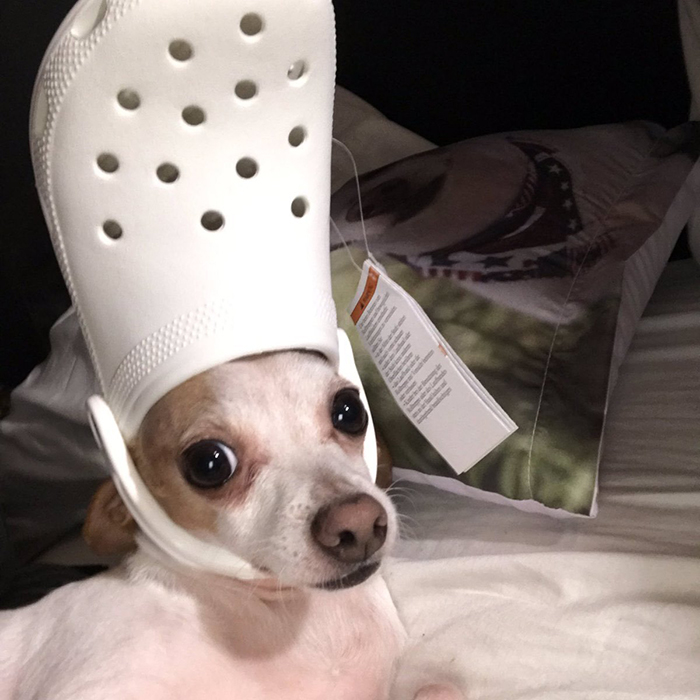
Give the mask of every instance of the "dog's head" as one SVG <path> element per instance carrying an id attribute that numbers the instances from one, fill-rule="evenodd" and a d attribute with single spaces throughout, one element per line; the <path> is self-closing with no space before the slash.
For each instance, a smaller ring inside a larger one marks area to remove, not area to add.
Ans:
<path id="1" fill-rule="evenodd" d="M 207 540 L 230 549 L 284 585 L 337 589 L 360 583 L 373 574 L 396 535 L 396 514 L 387 496 L 372 483 L 362 453 L 368 418 L 356 387 L 338 375 L 322 356 L 305 352 L 280 352 L 228 362 L 190 379 L 167 394 L 150 409 L 129 449 L 145 484 L 174 522 Z M 130 547 L 136 529 L 110 481 L 95 496 L 85 529 L 86 538 L 97 550 L 110 551 Z"/>

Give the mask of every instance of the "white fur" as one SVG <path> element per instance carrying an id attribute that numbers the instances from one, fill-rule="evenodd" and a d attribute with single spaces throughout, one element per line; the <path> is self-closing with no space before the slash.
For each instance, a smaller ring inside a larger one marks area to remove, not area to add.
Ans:
<path id="1" fill-rule="evenodd" d="M 33 606 L 0 615 L 0 698 L 18 700 L 126 700 L 236 700 L 321 700 L 384 700 L 388 694 L 394 664 L 404 635 L 382 578 L 378 575 L 357 587 L 342 591 L 257 589 L 229 579 L 169 570 L 145 554 L 137 554 L 119 569 L 58 590 Z"/>

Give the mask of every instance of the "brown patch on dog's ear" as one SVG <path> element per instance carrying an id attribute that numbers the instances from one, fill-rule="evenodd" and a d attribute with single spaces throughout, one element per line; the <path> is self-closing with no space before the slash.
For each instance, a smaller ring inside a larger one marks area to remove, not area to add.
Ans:
<path id="1" fill-rule="evenodd" d="M 378 454 L 378 460 L 376 484 L 379 488 L 386 490 L 391 486 L 393 480 L 392 475 L 392 459 L 389 448 L 384 440 L 378 432 L 376 432 L 376 438 Z"/>
<path id="2" fill-rule="evenodd" d="M 86 520 L 82 530 L 83 536 L 89 547 L 98 555 L 116 555 L 127 554 L 136 548 L 135 536 L 138 528 L 133 518 L 124 504 L 113 482 L 110 478 L 100 486 L 93 497 L 89 506 Z"/>

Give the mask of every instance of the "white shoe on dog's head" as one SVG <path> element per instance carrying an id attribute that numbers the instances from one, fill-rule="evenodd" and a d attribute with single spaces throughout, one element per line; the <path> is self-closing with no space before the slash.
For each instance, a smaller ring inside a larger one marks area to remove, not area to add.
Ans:
<path id="1" fill-rule="evenodd" d="M 145 523 L 158 521 L 140 484 L 128 479 L 128 455 L 121 438 L 133 439 L 145 414 L 159 399 L 187 379 L 229 360 L 272 351 L 302 349 L 320 352 L 334 366 L 355 367 L 347 342 L 340 358 L 330 277 L 328 237 L 331 135 L 335 64 L 334 18 L 330 0 L 257 0 L 244 3 L 234 0 L 81 0 L 61 25 L 46 54 L 36 82 L 31 115 L 32 153 L 38 188 L 52 239 L 108 404 L 93 410 L 93 420 L 125 494 L 132 489 L 129 505 Z M 368 433 L 368 453 L 376 449 Z"/>

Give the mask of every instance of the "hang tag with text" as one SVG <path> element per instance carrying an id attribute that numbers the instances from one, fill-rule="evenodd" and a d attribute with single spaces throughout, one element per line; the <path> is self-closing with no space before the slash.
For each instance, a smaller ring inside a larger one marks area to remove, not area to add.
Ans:
<path id="1" fill-rule="evenodd" d="M 467 471 L 517 429 L 516 425 L 451 348 L 417 302 L 373 263 L 366 259 L 358 288 L 349 310 L 363 343 L 400 408 L 416 427 L 458 474 Z"/>

